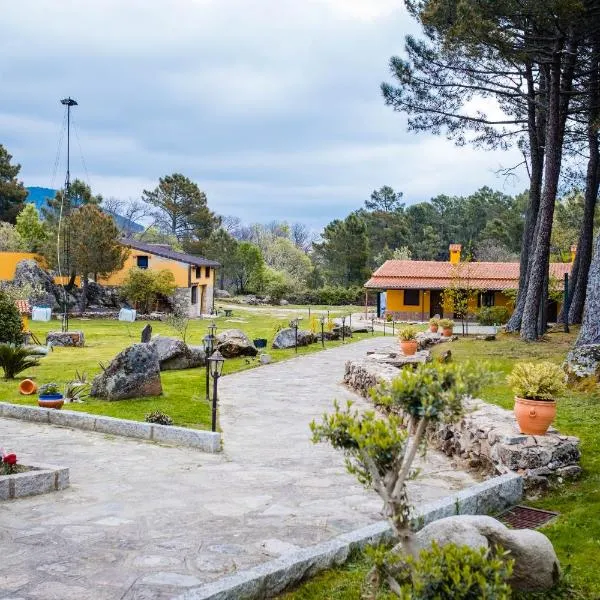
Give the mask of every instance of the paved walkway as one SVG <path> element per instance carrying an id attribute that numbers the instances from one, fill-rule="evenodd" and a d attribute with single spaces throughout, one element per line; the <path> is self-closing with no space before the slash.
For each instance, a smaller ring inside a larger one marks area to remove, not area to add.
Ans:
<path id="1" fill-rule="evenodd" d="M 35 600 L 161 600 L 174 597 L 187 588 L 254 565 L 300 547 L 311 545 L 380 519 L 380 501 L 374 493 L 363 490 L 344 469 L 342 456 L 325 445 L 311 445 L 308 423 L 330 408 L 334 398 L 362 401 L 339 385 L 345 361 L 390 341 L 376 338 L 224 377 L 220 383 L 225 450 L 222 455 L 211 455 L 184 448 L 170 448 L 135 440 L 0 418 L 0 445 L 17 453 L 22 460 L 53 463 L 71 467 L 71 488 L 52 494 L 0 503 L 0 598 Z M 471 484 L 471 477 L 451 468 L 445 457 L 431 452 L 420 479 L 412 483 L 411 494 L 415 502 L 434 499 Z"/>

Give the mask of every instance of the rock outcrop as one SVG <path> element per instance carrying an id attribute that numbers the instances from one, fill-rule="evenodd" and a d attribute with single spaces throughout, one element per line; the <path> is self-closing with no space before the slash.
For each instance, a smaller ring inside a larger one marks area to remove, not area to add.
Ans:
<path id="1" fill-rule="evenodd" d="M 216 349 L 226 358 L 233 358 L 241 356 L 257 356 L 258 350 L 244 332 L 238 329 L 230 329 L 219 333 L 216 337 Z"/>
<path id="2" fill-rule="evenodd" d="M 416 534 L 414 546 L 416 551 L 430 547 L 433 541 L 442 546 L 447 544 L 466 545 L 474 549 L 488 549 L 498 546 L 509 553 L 514 562 L 513 573 L 510 583 L 514 590 L 529 592 L 539 592 L 549 590 L 558 583 L 560 576 L 560 565 L 552 544 L 546 536 L 540 532 L 526 529 L 512 530 L 494 518 L 486 516 L 463 515 L 440 519 L 429 524 Z"/>
<path id="3" fill-rule="evenodd" d="M 565 370 L 570 381 L 574 383 L 582 379 L 593 378 L 597 381 L 600 380 L 600 344 L 588 344 L 574 347 L 568 354 L 564 366 Z"/>
<path id="4" fill-rule="evenodd" d="M 138 397 L 157 396 L 162 393 L 159 358 L 156 349 L 149 344 L 138 343 L 126 348 L 117 355 L 103 372 L 94 378 L 91 388 L 90 396 L 103 398 L 111 401 Z"/>
<path id="5" fill-rule="evenodd" d="M 147 344 L 155 349 L 158 356 L 161 371 L 185 369 L 199 367 L 206 364 L 206 358 L 205 353 L 202 347 L 194 346 L 189 346 L 181 340 L 176 338 L 166 336 L 156 335 Z"/>
<path id="6" fill-rule="evenodd" d="M 296 336 L 294 328 L 284 328 L 277 333 L 272 344 L 272 349 L 288 349 L 296 347 Z M 316 336 L 309 331 L 299 329 L 297 332 L 297 347 L 306 346 L 312 343 L 316 340 Z"/>
<path id="7" fill-rule="evenodd" d="M 85 343 L 84 334 L 82 330 L 76 330 L 67 332 L 57 331 L 50 331 L 46 336 L 46 345 L 68 347 L 83 347 Z"/>

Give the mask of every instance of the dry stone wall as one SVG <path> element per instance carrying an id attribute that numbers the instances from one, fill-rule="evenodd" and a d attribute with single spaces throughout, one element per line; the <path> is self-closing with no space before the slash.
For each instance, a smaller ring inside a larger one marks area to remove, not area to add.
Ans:
<path id="1" fill-rule="evenodd" d="M 576 478 L 581 474 L 579 438 L 562 435 L 552 427 L 545 436 L 534 436 L 520 434 L 512 411 L 474 399 L 464 401 L 465 415 L 459 422 L 452 424 L 442 424 L 428 432 L 431 445 L 441 450 L 449 456 L 472 468 L 496 474 L 514 472 L 523 476 L 527 490 L 544 489 L 553 481 Z M 380 355 L 371 355 L 362 360 L 346 362 L 343 383 L 366 398 L 369 394 L 369 389 L 381 382 L 391 381 L 399 369 L 388 362 L 381 360 Z"/>

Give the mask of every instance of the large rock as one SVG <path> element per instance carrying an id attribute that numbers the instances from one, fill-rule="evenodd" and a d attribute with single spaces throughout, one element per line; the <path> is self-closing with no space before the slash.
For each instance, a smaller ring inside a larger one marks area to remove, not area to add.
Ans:
<path id="1" fill-rule="evenodd" d="M 222 289 L 218 289 L 214 291 L 215 298 L 231 298 L 231 294 L 226 290 Z"/>
<path id="2" fill-rule="evenodd" d="M 64 332 L 60 331 L 50 331 L 46 336 L 46 345 L 66 347 L 83 347 L 85 342 L 83 330 L 78 330 Z"/>
<path id="3" fill-rule="evenodd" d="M 48 305 L 54 309 L 62 305 L 62 289 L 54 283 L 52 276 L 46 271 L 33 259 L 25 259 L 17 263 L 13 280 L 14 286 L 25 286 L 29 285 L 33 288 L 34 292 L 28 300 L 32 305 Z M 73 298 L 69 298 L 69 303 L 73 302 Z"/>
<path id="4" fill-rule="evenodd" d="M 510 556 L 514 561 L 513 575 L 510 582 L 514 589 L 528 592 L 549 590 L 557 584 L 560 577 L 560 565 L 552 544 L 546 536 L 535 530 L 511 530 L 492 517 L 463 515 L 445 518 L 432 522 L 416 534 L 415 551 L 430 547 L 433 541 L 442 546 L 450 543 L 468 546 L 475 549 L 499 546 L 506 551 L 510 551 Z"/>
<path id="5" fill-rule="evenodd" d="M 564 367 L 570 380 L 573 382 L 583 379 L 592 377 L 596 379 L 600 379 L 600 344 L 589 344 L 575 347 L 568 353 Z"/>
<path id="6" fill-rule="evenodd" d="M 296 344 L 295 330 L 292 328 L 284 328 L 278 332 L 273 342 L 272 347 L 274 349 L 285 349 L 294 348 Z M 298 330 L 297 335 L 297 346 L 306 346 L 312 343 L 316 340 L 316 336 L 309 331 L 303 330 Z"/>
<path id="7" fill-rule="evenodd" d="M 240 356 L 257 356 L 258 350 L 244 332 L 238 329 L 230 329 L 220 333 L 216 337 L 216 349 L 226 358 L 234 358 Z"/>
<path id="8" fill-rule="evenodd" d="M 158 357 L 161 371 L 170 370 L 178 370 L 199 367 L 205 365 L 206 357 L 202 347 L 194 346 L 189 346 L 181 340 L 176 338 L 166 336 L 156 335 L 147 344 L 156 350 Z"/>
<path id="9" fill-rule="evenodd" d="M 117 400 L 136 397 L 157 396 L 162 393 L 162 388 L 160 376 L 160 365 L 157 351 L 152 345 L 139 343 L 126 348 L 115 357 L 104 371 L 93 379 L 90 395 L 110 400 Z"/>

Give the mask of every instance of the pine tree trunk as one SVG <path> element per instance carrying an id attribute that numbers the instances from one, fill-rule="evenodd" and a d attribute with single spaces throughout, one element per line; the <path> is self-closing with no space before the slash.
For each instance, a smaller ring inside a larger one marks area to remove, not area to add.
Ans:
<path id="1" fill-rule="evenodd" d="M 600 343 L 600 234 L 596 238 L 594 252 L 589 271 L 585 305 L 583 313 L 582 324 L 580 332 L 575 345 L 596 344 Z"/>

